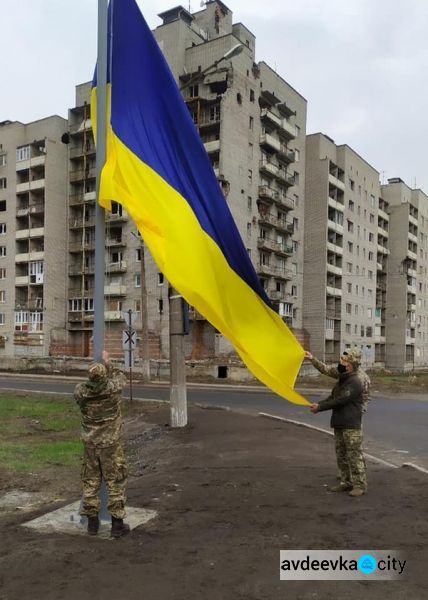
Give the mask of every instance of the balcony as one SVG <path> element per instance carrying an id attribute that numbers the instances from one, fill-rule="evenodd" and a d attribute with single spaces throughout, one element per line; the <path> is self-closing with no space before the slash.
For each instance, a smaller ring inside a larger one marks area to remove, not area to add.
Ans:
<path id="1" fill-rule="evenodd" d="M 70 206 L 74 206 L 84 204 L 82 203 L 94 201 L 96 200 L 96 193 L 97 192 L 93 191 L 91 192 L 83 193 L 71 195 L 69 199 L 69 202 Z"/>
<path id="2" fill-rule="evenodd" d="M 30 191 L 38 190 L 40 189 L 44 189 L 45 185 L 45 179 L 44 178 L 40 179 L 37 179 L 21 183 L 16 184 L 16 192 L 17 194 Z"/>
<path id="3" fill-rule="evenodd" d="M 414 243 L 416 244 L 418 243 L 418 239 L 417 236 L 409 231 L 408 234 L 408 239 Z"/>
<path id="4" fill-rule="evenodd" d="M 335 233 L 343 234 L 344 230 L 343 225 L 337 222 L 328 219 L 328 229 L 337 232 Z"/>
<path id="5" fill-rule="evenodd" d="M 382 254 L 387 255 L 390 253 L 389 249 L 382 245 L 381 246 L 378 242 L 377 247 L 377 252 Z"/>
<path id="6" fill-rule="evenodd" d="M 93 265 L 86 266 L 70 265 L 69 272 L 69 276 L 72 276 L 93 275 L 95 271 L 95 266 Z"/>
<path id="7" fill-rule="evenodd" d="M 295 139 L 297 136 L 297 131 L 296 127 L 284 118 L 283 120 L 282 118 L 281 129 L 281 133 L 290 139 Z"/>
<path id="8" fill-rule="evenodd" d="M 329 183 L 330 183 L 339 189 L 343 191 L 345 190 L 345 184 L 339 179 L 330 173 L 329 174 L 328 179 Z"/>
<path id="9" fill-rule="evenodd" d="M 415 269 L 409 268 L 407 270 L 407 275 L 412 277 L 416 277 L 417 275 L 417 271 Z"/>
<path id="10" fill-rule="evenodd" d="M 81 181 L 88 179 L 95 178 L 96 176 L 96 169 L 97 168 L 94 167 L 84 170 L 83 169 L 75 170 L 69 172 L 69 178 L 70 182 L 74 182 Z"/>
<path id="11" fill-rule="evenodd" d="M 126 242 L 121 238 L 117 237 L 112 237 L 114 238 L 106 238 L 105 242 L 105 246 L 108 247 L 126 246 Z"/>
<path id="12" fill-rule="evenodd" d="M 386 212 L 379 208 L 378 211 L 378 217 L 379 217 L 386 221 L 389 221 L 389 216 Z"/>
<path id="13" fill-rule="evenodd" d="M 383 228 L 379 226 L 378 227 L 378 235 L 379 235 L 387 239 L 389 238 L 389 232 Z"/>
<path id="14" fill-rule="evenodd" d="M 80 145 L 71 147 L 70 150 L 70 158 L 74 158 L 79 157 L 86 155 L 92 155 L 96 153 L 96 149 L 94 144 L 89 144 L 85 149 L 81 143 Z"/>
<path id="15" fill-rule="evenodd" d="M 271 290 L 267 290 L 266 292 L 268 297 L 272 300 L 275 301 L 285 301 L 288 295 L 287 295 L 285 291 Z"/>
<path id="16" fill-rule="evenodd" d="M 205 142 L 204 145 L 205 149 L 207 153 L 212 153 L 219 152 L 220 150 L 220 140 L 211 140 L 213 141 Z"/>
<path id="17" fill-rule="evenodd" d="M 288 147 L 284 144 L 280 144 L 280 148 L 278 152 L 278 155 L 280 159 L 284 162 L 290 163 L 295 162 L 296 155 L 294 150 L 288 149 Z"/>
<path id="18" fill-rule="evenodd" d="M 282 184 L 287 186 L 288 187 L 294 186 L 296 182 L 295 181 L 294 175 L 291 175 L 284 169 L 279 168 L 277 172 L 276 177 Z"/>
<path id="19" fill-rule="evenodd" d="M 386 343 L 386 337 L 381 335 L 376 335 L 375 333 L 374 340 L 375 343 L 384 344 Z"/>
<path id="20" fill-rule="evenodd" d="M 123 285 L 116 285 L 110 284 L 112 285 L 108 285 L 104 286 L 104 295 L 107 296 L 125 296 L 127 292 L 127 286 Z"/>
<path id="21" fill-rule="evenodd" d="M 342 213 L 344 212 L 344 205 L 340 202 L 329 196 L 328 201 L 328 206 Z"/>
<path id="22" fill-rule="evenodd" d="M 284 231 L 292 235 L 294 231 L 294 226 L 292 222 L 288 222 L 283 218 L 278 218 L 271 214 L 267 213 L 259 213 L 259 223 L 264 224 L 268 224 L 274 227 L 279 230 Z"/>
<path id="23" fill-rule="evenodd" d="M 95 240 L 91 240 L 87 241 L 80 241 L 70 242 L 69 247 L 69 252 L 73 253 L 87 251 L 93 251 L 95 247 Z"/>
<path id="24" fill-rule="evenodd" d="M 77 218 L 71 217 L 69 220 L 69 228 L 72 229 L 76 229 L 94 227 L 95 225 L 95 217 L 96 216 L 92 215 L 89 218 L 85 219 L 81 218 Z"/>
<path id="25" fill-rule="evenodd" d="M 263 146 L 267 147 L 267 148 L 276 152 L 279 152 L 281 148 L 281 144 L 279 140 L 275 138 L 271 135 L 267 133 L 264 133 L 260 135 L 260 145 Z"/>
<path id="26" fill-rule="evenodd" d="M 409 214 L 409 223 L 413 224 L 414 226 L 418 227 L 418 221 L 413 215 Z"/>
<path id="27" fill-rule="evenodd" d="M 342 276 L 343 270 L 342 272 L 342 267 L 337 266 L 329 263 L 327 263 L 327 271 L 330 273 L 337 275 Z"/>
<path id="28" fill-rule="evenodd" d="M 407 311 L 414 312 L 412 311 L 416 311 L 416 304 L 409 302 L 407 302 Z"/>
<path id="29" fill-rule="evenodd" d="M 417 254 L 408 249 L 407 250 L 407 256 L 412 259 L 412 260 L 417 261 Z"/>
<path id="30" fill-rule="evenodd" d="M 382 263 L 378 262 L 377 263 L 377 271 L 382 271 L 384 270 L 383 267 Z"/>
<path id="31" fill-rule="evenodd" d="M 33 157 L 27 160 L 16 162 L 16 170 L 17 172 L 25 170 L 27 170 L 31 167 L 35 167 L 44 166 L 45 164 L 46 155 L 44 153 Z"/>
<path id="32" fill-rule="evenodd" d="M 75 299 L 86 298 L 92 298 L 94 294 L 94 288 L 92 284 L 88 289 L 82 289 L 81 287 L 77 287 L 71 288 L 68 291 L 68 297 L 71 298 Z M 78 311 L 79 313 L 80 315 L 80 311 Z"/>
<path id="33" fill-rule="evenodd" d="M 288 269 L 275 266 L 265 265 L 259 263 L 257 267 L 258 273 L 274 277 L 279 279 L 290 280 L 293 278 L 293 274 L 291 270 L 292 269 Z"/>
<path id="34" fill-rule="evenodd" d="M 267 121 L 268 121 L 277 127 L 282 127 L 282 123 L 283 119 L 280 117 L 276 115 L 270 110 L 267 108 L 265 108 L 261 110 L 261 119 Z"/>
<path id="35" fill-rule="evenodd" d="M 340 331 L 336 331 L 333 329 L 327 329 L 326 327 L 325 332 L 325 340 L 328 341 L 340 341 Z"/>
<path id="36" fill-rule="evenodd" d="M 15 277 L 15 286 L 28 286 L 30 280 L 28 275 L 26 276 L 19 276 Z"/>
<path id="37" fill-rule="evenodd" d="M 15 262 L 19 263 L 22 262 L 36 261 L 40 260 L 44 260 L 44 251 L 33 251 L 29 253 L 20 253 L 15 255 Z"/>
<path id="38" fill-rule="evenodd" d="M 261 160 L 259 164 L 259 170 L 263 172 L 268 174 L 269 175 L 276 177 L 279 170 L 278 166 L 266 160 Z"/>
<path id="39" fill-rule="evenodd" d="M 327 296 L 341 297 L 342 295 L 342 289 L 330 286 L 326 286 L 326 292 Z"/>
<path id="40" fill-rule="evenodd" d="M 407 293 L 416 294 L 417 290 L 416 285 L 409 285 L 408 283 L 407 288 Z"/>
<path id="41" fill-rule="evenodd" d="M 122 214 L 116 213 L 112 213 L 106 212 L 106 222 L 111 224 L 112 223 L 128 222 L 128 215 L 125 210 L 124 212 L 123 210 Z"/>
<path id="42" fill-rule="evenodd" d="M 123 316 L 122 311 L 105 311 L 104 315 L 105 321 L 124 321 L 124 317 Z"/>
<path id="43" fill-rule="evenodd" d="M 15 233 L 15 239 L 23 239 L 32 238 L 43 237 L 44 235 L 44 227 L 36 227 L 34 228 L 17 230 Z"/>
<path id="44" fill-rule="evenodd" d="M 127 264 L 125 260 L 120 261 L 122 262 L 111 263 L 106 265 L 105 272 L 108 273 L 113 273 L 120 272 L 122 273 L 127 271 Z"/>
<path id="45" fill-rule="evenodd" d="M 327 250 L 331 251 L 332 252 L 341 256 L 343 255 L 343 247 L 331 242 L 327 242 Z"/>

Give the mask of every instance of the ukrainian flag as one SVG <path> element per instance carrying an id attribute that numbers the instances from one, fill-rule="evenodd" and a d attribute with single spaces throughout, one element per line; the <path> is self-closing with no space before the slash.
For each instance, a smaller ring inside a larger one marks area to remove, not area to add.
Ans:
<path id="1" fill-rule="evenodd" d="M 232 342 L 239 355 L 255 376 L 278 394 L 297 404 L 308 404 L 293 388 L 304 356 L 303 349 L 277 313 L 273 309 L 261 286 L 220 188 L 209 159 L 172 74 L 157 43 L 134 0 L 121 0 L 110 4 L 109 76 L 110 114 L 107 129 L 107 156 L 101 179 L 99 202 L 105 209 L 111 209 L 111 199 L 121 203 L 133 219 L 159 268 L 190 305 L 194 306 L 208 321 Z M 92 97 L 92 115 L 96 116 L 96 80 L 94 83 Z"/>

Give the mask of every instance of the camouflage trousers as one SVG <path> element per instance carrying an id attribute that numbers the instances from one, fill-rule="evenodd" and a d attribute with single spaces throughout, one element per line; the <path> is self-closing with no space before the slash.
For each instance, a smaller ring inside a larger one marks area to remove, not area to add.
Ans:
<path id="1" fill-rule="evenodd" d="M 126 500 L 125 491 L 127 480 L 127 466 L 122 446 L 120 443 L 109 447 L 99 448 L 84 444 L 84 454 L 83 458 L 81 476 L 83 487 L 83 506 L 80 514 L 87 516 L 97 516 L 100 508 L 100 502 L 99 493 L 102 479 L 105 480 L 108 491 L 108 510 L 113 517 L 123 519 L 125 516 L 125 504 Z"/>
<path id="2" fill-rule="evenodd" d="M 336 456 L 342 484 L 355 486 L 367 490 L 367 485 L 366 466 L 364 457 L 362 451 L 362 431 L 358 429 L 334 429 Z"/>

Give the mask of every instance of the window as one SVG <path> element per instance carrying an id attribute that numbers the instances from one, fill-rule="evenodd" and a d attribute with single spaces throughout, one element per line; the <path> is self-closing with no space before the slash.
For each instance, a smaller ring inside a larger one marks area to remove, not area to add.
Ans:
<path id="1" fill-rule="evenodd" d="M 164 274 L 160 272 L 158 272 L 158 285 L 160 286 L 164 284 Z"/>
<path id="2" fill-rule="evenodd" d="M 354 225 L 353 222 L 348 219 L 347 222 L 347 228 L 348 232 L 353 233 L 354 229 Z"/>
<path id="3" fill-rule="evenodd" d="M 348 303 L 346 305 L 346 312 L 347 314 L 351 314 L 352 312 L 352 304 Z"/>
<path id="4" fill-rule="evenodd" d="M 353 243 L 348 241 L 347 244 L 348 249 L 349 253 L 353 253 Z"/>
<path id="5" fill-rule="evenodd" d="M 1 290 L 0 293 L 0 303 L 5 303 L 6 301 L 6 292 L 3 290 Z"/>
<path id="6" fill-rule="evenodd" d="M 361 337 L 364 337 L 365 333 L 365 329 L 364 325 L 361 325 L 360 328 L 360 333 Z"/>
<path id="7" fill-rule="evenodd" d="M 294 185 L 298 185 L 299 183 L 299 173 L 296 171 L 295 170 L 293 175 Z"/>
<path id="8" fill-rule="evenodd" d="M 253 130 L 254 124 L 254 119 L 251 115 L 249 118 L 249 129 L 252 130 Z"/>
<path id="9" fill-rule="evenodd" d="M 5 154 L 0 154 L 0 167 L 3 166 L 5 166 L 7 163 L 7 155 Z"/>
<path id="10" fill-rule="evenodd" d="M 367 317 L 371 319 L 373 314 L 372 310 L 373 309 L 369 308 L 367 310 Z"/>
<path id="11" fill-rule="evenodd" d="M 368 271 L 368 278 L 369 280 L 373 280 L 373 271 L 369 270 Z"/>
<path id="12" fill-rule="evenodd" d="M 370 213 L 369 217 L 369 221 L 370 223 L 374 223 L 374 214 Z"/>
<path id="13" fill-rule="evenodd" d="M 2 235 L 6 234 L 6 223 L 0 223 L 0 235 Z"/>
<path id="14" fill-rule="evenodd" d="M 251 102 L 255 102 L 255 93 L 253 89 L 250 89 L 250 100 Z"/>
<path id="15" fill-rule="evenodd" d="M 30 146 L 28 145 L 16 149 L 16 162 L 19 162 L 30 159 Z"/>
<path id="16" fill-rule="evenodd" d="M 296 207 L 299 206 L 299 198 L 298 194 L 293 194 L 294 204 Z"/>
<path id="17" fill-rule="evenodd" d="M 293 219 L 293 228 L 295 232 L 298 231 L 298 219 L 299 218 L 295 217 Z"/>
<path id="18" fill-rule="evenodd" d="M 249 169 L 248 172 L 248 176 L 249 182 L 252 182 L 252 179 L 253 173 L 251 169 Z"/>
<path id="19" fill-rule="evenodd" d="M 368 255 L 368 259 L 369 261 L 373 261 L 374 259 L 374 253 L 370 251 L 369 251 Z"/>
<path id="20" fill-rule="evenodd" d="M 139 313 L 141 312 L 141 301 L 140 299 L 136 299 L 135 301 L 134 299 L 134 312 Z"/>
<path id="21" fill-rule="evenodd" d="M 353 201 L 351 199 L 348 204 L 348 207 L 351 212 L 354 212 L 354 208 L 355 206 Z"/>
<path id="22" fill-rule="evenodd" d="M 345 330 L 347 334 L 351 334 L 351 324 L 347 323 L 345 326 Z"/>
<path id="23" fill-rule="evenodd" d="M 135 255 L 136 259 L 137 262 L 141 262 L 141 248 L 137 248 L 139 249 L 136 249 Z"/>
<path id="24" fill-rule="evenodd" d="M 6 320 L 5 319 L 5 313 L 0 313 L 0 326 L 3 325 L 5 325 Z"/>
<path id="25" fill-rule="evenodd" d="M 295 149 L 294 152 L 294 162 L 299 162 L 300 158 L 300 151 L 297 149 Z"/>
<path id="26" fill-rule="evenodd" d="M 4 268 L 0 268 L 0 280 L 4 280 L 6 277 L 6 269 Z"/>
<path id="27" fill-rule="evenodd" d="M 298 125 L 295 125 L 296 135 L 296 137 L 299 137 L 301 129 L 300 128 Z"/>
<path id="28" fill-rule="evenodd" d="M 158 310 L 159 314 L 162 314 L 163 312 L 163 300 L 162 298 L 158 300 Z"/>
<path id="29" fill-rule="evenodd" d="M 6 255 L 6 246 L 0 246 L 0 257 L 5 257 Z"/>
<path id="30" fill-rule="evenodd" d="M 199 86 L 198 84 L 194 84 L 194 85 L 189 86 L 189 97 L 198 97 L 199 95 Z"/>
<path id="31" fill-rule="evenodd" d="M 346 263 L 347 269 L 347 273 L 352 273 L 353 269 L 353 267 L 352 263 L 348 262 Z"/>
<path id="32" fill-rule="evenodd" d="M 252 198 L 253 197 L 249 196 L 247 198 L 247 207 L 250 212 L 252 209 Z"/>
<path id="33" fill-rule="evenodd" d="M 141 275 L 142 274 L 138 273 L 134 275 L 134 284 L 136 288 L 142 287 L 141 286 Z"/>
<path id="34" fill-rule="evenodd" d="M 350 189 L 354 191 L 355 187 L 355 182 L 351 179 L 349 179 L 349 185 Z"/>
<path id="35" fill-rule="evenodd" d="M 212 122 L 218 122 L 220 119 L 220 104 L 219 106 L 218 104 L 211 107 L 209 113 L 209 121 Z"/>
<path id="36" fill-rule="evenodd" d="M 253 223 L 249 222 L 247 224 L 247 233 L 248 237 L 251 237 L 252 229 L 252 224 Z"/>
<path id="37" fill-rule="evenodd" d="M 374 242 L 374 234 L 371 232 L 369 232 L 368 237 L 368 241 L 370 242 Z"/>

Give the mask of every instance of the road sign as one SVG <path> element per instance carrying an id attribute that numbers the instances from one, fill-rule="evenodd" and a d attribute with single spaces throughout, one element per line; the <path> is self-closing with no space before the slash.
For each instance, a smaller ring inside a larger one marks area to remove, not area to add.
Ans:
<path id="1" fill-rule="evenodd" d="M 124 350 L 133 350 L 136 348 L 137 340 L 137 332 L 134 330 L 123 330 L 122 335 L 122 346 Z"/>

